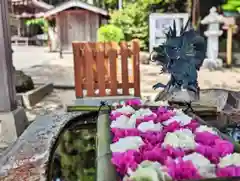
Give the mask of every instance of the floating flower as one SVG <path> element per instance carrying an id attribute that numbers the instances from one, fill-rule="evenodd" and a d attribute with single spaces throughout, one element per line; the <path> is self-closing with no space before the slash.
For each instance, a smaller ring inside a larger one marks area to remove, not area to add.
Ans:
<path id="1" fill-rule="evenodd" d="M 171 124 L 171 123 L 176 121 L 177 122 L 182 126 L 183 126 L 187 125 L 191 123 L 192 118 L 182 113 L 181 113 L 178 111 L 175 116 L 174 116 L 163 122 L 163 125 L 167 125 Z"/>
<path id="2" fill-rule="evenodd" d="M 139 99 L 132 99 L 125 101 L 125 105 L 134 106 L 138 106 L 142 105 L 142 101 Z"/>
<path id="3" fill-rule="evenodd" d="M 129 169 L 134 170 L 137 168 L 138 164 L 135 159 L 135 154 L 137 154 L 138 153 L 134 150 L 128 150 L 128 151 L 121 153 L 114 153 L 113 152 L 111 161 L 116 168 L 116 171 L 122 176 L 124 176 L 127 172 Z"/>
<path id="4" fill-rule="evenodd" d="M 195 152 L 195 153 L 190 154 L 183 157 L 183 161 L 191 161 L 195 167 L 198 171 L 201 176 L 207 178 L 211 178 L 216 177 L 215 170 L 215 165 L 210 162 L 207 158 L 200 154 Z"/>
<path id="5" fill-rule="evenodd" d="M 144 143 L 141 137 L 137 136 L 127 136 L 129 137 L 121 138 L 116 142 L 111 144 L 110 147 L 111 151 L 114 152 L 124 152 L 128 150 L 138 150 L 138 148 L 144 144 Z"/>
<path id="6" fill-rule="evenodd" d="M 168 174 L 165 170 L 165 169 L 162 165 L 157 162 L 145 161 L 143 161 L 138 167 L 135 172 L 130 173 L 129 180 L 134 181 L 141 181 L 145 180 L 154 181 L 163 181 L 172 180 Z"/>
<path id="7" fill-rule="evenodd" d="M 240 167 L 232 166 L 227 166 L 229 167 L 222 168 L 218 168 L 216 172 L 216 175 L 219 177 L 239 177 L 240 175 Z"/>
<path id="8" fill-rule="evenodd" d="M 188 129 L 189 129 L 193 132 L 195 132 L 195 130 L 199 127 L 199 123 L 195 120 L 190 120 L 192 121 L 188 124 L 182 127 Z"/>
<path id="9" fill-rule="evenodd" d="M 111 114 L 112 115 L 116 115 L 114 114 L 120 113 L 126 115 L 130 115 L 134 113 L 135 113 L 135 111 L 131 106 L 127 105 L 128 106 L 122 106 L 122 107 L 112 111 Z"/>
<path id="10" fill-rule="evenodd" d="M 156 123 L 156 125 L 153 121 L 149 121 L 147 122 L 143 122 L 138 125 L 137 129 L 141 131 L 141 132 L 154 131 L 160 131 L 162 130 L 162 126 L 161 123 Z"/>
<path id="11" fill-rule="evenodd" d="M 218 167 L 222 168 L 230 166 L 235 166 L 240 167 L 240 154 L 238 153 L 232 153 L 234 154 L 229 154 L 219 160 L 221 161 L 219 162 Z"/>
<path id="12" fill-rule="evenodd" d="M 180 129 L 182 130 L 177 130 L 171 133 L 167 133 L 164 140 L 163 144 L 162 144 L 164 147 L 168 145 L 174 147 L 172 148 L 176 148 L 189 149 L 195 149 L 196 145 L 195 141 L 194 140 L 194 136 L 190 130 L 188 129 Z"/>
<path id="13" fill-rule="evenodd" d="M 112 128 L 111 131 L 113 134 L 113 142 L 115 142 L 119 140 L 121 138 L 123 138 L 129 136 L 138 136 L 140 135 L 140 131 L 139 130 L 135 128 L 131 129 L 126 129 Z"/>
<path id="14" fill-rule="evenodd" d="M 214 149 L 218 150 L 219 156 L 222 157 L 223 157 L 232 153 L 233 153 L 234 149 L 234 145 L 230 142 L 222 139 L 217 139 L 216 141 L 215 139 L 215 143 L 214 147 L 213 145 Z M 239 162 L 240 164 L 240 161 Z"/>
<path id="15" fill-rule="evenodd" d="M 175 161 L 171 160 L 169 160 L 166 164 L 168 169 L 168 173 L 172 178 L 174 180 L 178 180 L 178 181 L 182 180 L 186 180 L 201 179 L 202 178 L 197 169 L 191 161 L 184 161 L 181 159 L 179 159 Z"/>
<path id="16" fill-rule="evenodd" d="M 175 122 L 168 124 L 170 125 L 164 126 L 163 132 L 165 133 L 172 132 L 173 132 L 177 130 L 181 129 L 181 127 L 179 123 L 175 121 Z"/>
<path id="17" fill-rule="evenodd" d="M 208 159 L 212 162 L 211 163 L 217 164 L 218 163 L 220 159 L 218 150 L 217 150 L 211 146 L 204 145 L 198 144 L 195 151 L 198 153 L 202 154 L 203 155 Z"/>
<path id="18" fill-rule="evenodd" d="M 128 129 L 135 128 L 136 126 L 136 119 L 132 118 L 132 119 L 124 115 L 120 115 L 122 116 L 117 117 L 115 121 L 112 121 L 110 127 L 113 128 L 117 128 Z"/>
<path id="19" fill-rule="evenodd" d="M 171 110 L 166 106 L 162 106 L 152 109 L 145 107 L 140 99 L 133 99 L 121 103 L 122 107 L 118 108 L 110 114 L 111 121 L 112 143 L 110 146 L 112 153 L 112 161 L 118 173 L 124 181 L 138 181 L 147 180 L 152 181 L 175 180 L 190 180 L 217 177 L 225 177 L 240 176 L 240 154 L 233 153 L 234 147 L 232 143 L 222 139 L 214 129 L 207 126 L 199 125 L 198 121 L 191 118 L 178 109 Z M 134 110 L 132 106 L 142 106 L 139 110 Z"/>
<path id="20" fill-rule="evenodd" d="M 156 145 L 160 145 L 163 141 L 165 134 L 164 136 L 163 132 L 157 132 L 147 131 L 149 132 L 142 133 L 140 134 L 143 140 L 146 144 L 150 144 L 155 146 Z"/>
<path id="21" fill-rule="evenodd" d="M 221 139 L 220 137 L 207 131 L 203 131 L 205 132 L 196 132 L 195 135 L 195 141 L 204 145 L 206 145 L 210 146 L 215 144 L 215 140 L 220 139 Z"/>
<path id="22" fill-rule="evenodd" d="M 211 127 L 209 127 L 205 125 L 200 125 L 196 130 L 196 132 L 209 132 L 213 134 L 218 135 L 216 131 Z"/>

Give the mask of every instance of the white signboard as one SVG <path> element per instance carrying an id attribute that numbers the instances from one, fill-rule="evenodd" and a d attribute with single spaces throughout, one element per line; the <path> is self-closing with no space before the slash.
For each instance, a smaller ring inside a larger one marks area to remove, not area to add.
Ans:
<path id="1" fill-rule="evenodd" d="M 177 32 L 179 35 L 180 33 L 181 26 L 185 25 L 187 23 L 189 16 L 187 13 L 173 13 L 169 14 L 165 13 L 164 14 L 160 13 L 151 13 L 149 17 L 149 41 L 149 48 L 150 52 L 152 51 L 153 47 L 157 46 L 163 43 L 166 39 L 165 34 L 169 29 L 170 26 L 173 26 L 173 22 L 175 19 L 176 24 Z"/>

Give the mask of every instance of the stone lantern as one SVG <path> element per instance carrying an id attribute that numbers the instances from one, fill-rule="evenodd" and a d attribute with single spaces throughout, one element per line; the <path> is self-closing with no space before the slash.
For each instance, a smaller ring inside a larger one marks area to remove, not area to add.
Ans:
<path id="1" fill-rule="evenodd" d="M 216 9 L 217 8 L 213 7 L 210 9 L 210 13 L 201 21 L 201 24 L 205 24 L 208 25 L 208 29 L 204 33 L 207 38 L 207 58 L 204 60 L 203 67 L 207 67 L 213 69 L 221 67 L 223 63 L 221 59 L 218 58 L 219 48 L 219 35 L 220 37 L 223 33 L 224 32 L 220 30 L 220 24 L 224 22 L 224 18 L 223 16 L 218 14 Z"/>

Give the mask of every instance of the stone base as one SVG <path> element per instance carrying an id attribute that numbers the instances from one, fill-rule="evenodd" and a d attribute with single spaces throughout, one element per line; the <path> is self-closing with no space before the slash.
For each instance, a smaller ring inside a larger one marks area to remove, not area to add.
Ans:
<path id="1" fill-rule="evenodd" d="M 212 60 L 214 59 L 204 59 L 203 66 L 201 67 L 205 68 L 212 69 L 217 69 L 222 67 L 223 66 L 223 62 L 222 59 L 218 59 L 220 58 L 216 59 Z"/>
<path id="2" fill-rule="evenodd" d="M 25 113 L 24 109 L 22 107 L 18 107 L 16 110 L 9 112 L 0 112 L 0 142 L 1 146 L 8 145 L 16 141 L 16 140 L 23 132 L 27 127 L 28 125 L 28 120 Z"/>

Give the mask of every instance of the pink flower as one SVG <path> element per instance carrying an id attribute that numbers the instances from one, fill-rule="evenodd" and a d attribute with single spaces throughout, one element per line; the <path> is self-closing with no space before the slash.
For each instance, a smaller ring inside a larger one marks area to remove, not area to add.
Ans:
<path id="1" fill-rule="evenodd" d="M 145 116 L 142 118 L 140 118 L 136 119 L 136 126 L 137 126 L 141 123 L 143 122 L 154 121 L 154 123 L 157 117 L 157 115 L 155 114 L 151 114 L 153 115 Z"/>
<path id="2" fill-rule="evenodd" d="M 142 103 L 140 99 L 128 99 L 130 100 L 126 100 L 125 103 L 126 105 L 133 106 L 138 106 L 142 105 Z"/>
<path id="3" fill-rule="evenodd" d="M 168 160 L 166 163 L 167 168 L 168 166 L 168 172 L 170 176 L 171 176 L 173 180 L 178 180 L 178 181 L 182 180 L 186 180 L 201 179 L 201 178 L 200 174 L 199 174 L 197 169 L 196 169 L 191 161 L 183 161 L 181 158 L 176 161 L 178 162 L 176 162 L 173 160 Z"/>
<path id="4" fill-rule="evenodd" d="M 164 164 L 164 163 L 168 156 L 166 152 L 162 151 L 164 150 L 158 146 L 153 147 L 153 146 L 149 144 L 140 148 L 140 152 L 142 156 L 142 160 L 156 161 L 162 164 Z"/>
<path id="5" fill-rule="evenodd" d="M 220 139 L 221 139 L 220 137 L 216 135 L 206 131 L 204 132 L 199 132 L 195 133 L 196 137 L 195 135 L 195 140 L 197 143 L 201 143 L 201 144 L 210 146 L 215 144 L 215 140 Z"/>
<path id="6" fill-rule="evenodd" d="M 190 120 L 192 121 L 188 124 L 183 127 L 189 129 L 193 132 L 195 132 L 196 128 L 200 126 L 200 124 L 195 120 Z"/>
<path id="7" fill-rule="evenodd" d="M 167 154 L 169 156 L 172 158 L 175 158 L 173 159 L 185 156 L 185 154 L 184 150 L 171 147 L 172 146 L 166 146 L 166 148 L 164 148 L 164 150 Z"/>
<path id="8" fill-rule="evenodd" d="M 216 175 L 219 177 L 239 177 L 240 175 L 240 167 L 233 166 L 229 166 L 229 167 L 222 168 L 218 168 L 216 172 Z"/>
<path id="9" fill-rule="evenodd" d="M 140 131 L 137 129 L 136 128 L 132 129 L 126 129 L 112 128 L 111 131 L 113 134 L 113 142 L 115 142 L 119 140 L 121 138 L 123 138 L 129 136 L 138 136 L 140 135 Z"/>
<path id="10" fill-rule="evenodd" d="M 181 128 L 180 124 L 176 121 L 173 122 L 169 124 L 170 125 L 165 126 L 163 130 L 165 134 L 166 133 L 169 132 L 173 132 L 180 129 Z"/>
<path id="11" fill-rule="evenodd" d="M 214 150 L 215 148 L 218 152 L 220 157 L 223 157 L 234 152 L 234 145 L 230 142 L 222 139 L 219 139 L 215 140 Z"/>
<path id="12" fill-rule="evenodd" d="M 123 115 L 128 116 L 126 117 L 131 117 L 131 114 L 124 114 L 120 112 L 115 112 L 114 114 L 112 113 L 110 114 L 110 118 L 111 122 L 113 120 L 115 120 L 119 117 Z"/>
<path id="13" fill-rule="evenodd" d="M 112 156 L 112 160 L 111 158 L 112 164 L 116 167 L 116 171 L 122 176 L 126 174 L 129 168 L 134 171 L 136 170 L 138 164 L 135 159 L 135 154 L 138 154 L 137 151 L 131 150 L 128 151 L 123 153 L 113 153 Z"/>
<path id="14" fill-rule="evenodd" d="M 149 132 L 151 131 L 143 133 L 140 134 L 143 140 L 146 144 L 156 145 L 162 143 L 164 139 L 164 134 L 161 132 Z"/>
<path id="15" fill-rule="evenodd" d="M 156 110 L 157 116 L 157 117 L 156 121 L 159 122 L 163 122 L 169 119 L 176 114 L 172 111 L 170 110 L 169 110 L 165 107 L 159 107 L 157 111 Z"/>
<path id="16" fill-rule="evenodd" d="M 218 150 L 217 150 L 213 147 L 207 145 L 203 145 L 199 144 L 196 149 L 195 151 L 198 153 L 202 154 L 203 155 L 207 158 L 208 158 L 210 162 L 215 164 L 219 163 L 220 158 Z"/>

